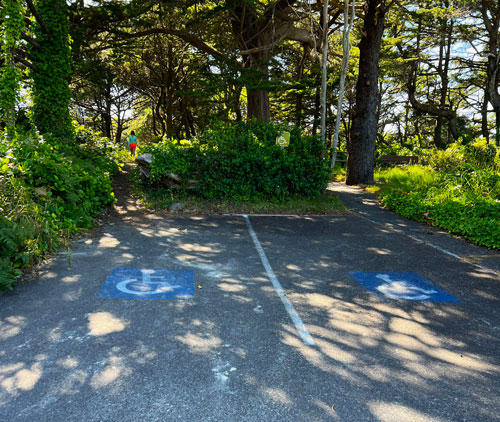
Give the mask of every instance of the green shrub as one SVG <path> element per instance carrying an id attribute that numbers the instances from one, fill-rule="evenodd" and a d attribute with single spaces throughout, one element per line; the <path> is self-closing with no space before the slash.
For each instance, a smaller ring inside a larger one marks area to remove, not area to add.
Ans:
<path id="1" fill-rule="evenodd" d="M 302 137 L 299 130 L 291 130 L 290 147 L 282 149 L 275 144 L 276 137 L 282 128 L 257 122 L 249 124 L 237 123 L 223 126 L 219 125 L 206 130 L 204 134 L 188 143 L 175 143 L 166 141 L 147 147 L 142 151 L 152 153 L 154 158 L 151 168 L 151 183 L 158 185 L 166 174 L 174 173 L 184 180 L 194 179 L 198 181 L 196 189 L 198 194 L 206 198 L 216 198 L 251 199 L 261 197 L 283 199 L 295 196 L 316 197 L 326 188 L 330 175 L 329 163 L 322 158 L 322 145 L 317 137 Z M 186 189 L 187 184 L 180 188 Z"/>
<path id="2" fill-rule="evenodd" d="M 20 268 L 37 263 L 45 254 L 58 246 L 60 241 L 55 223 L 48 212 L 38 205 L 33 199 L 29 192 L 18 178 L 0 173 L 0 290 L 8 288 L 15 283 L 16 277 L 20 275 Z"/>
<path id="3" fill-rule="evenodd" d="M 500 202 L 481 198 L 450 198 L 443 200 L 438 200 L 432 192 L 419 191 L 415 192 L 399 192 L 395 191 L 383 195 L 381 199 L 382 204 L 405 217 L 430 224 L 437 227 L 445 229 L 452 233 L 460 235 L 476 244 L 494 248 L 500 248 Z"/>
<path id="4" fill-rule="evenodd" d="M 495 168 L 500 170 L 500 149 L 496 148 L 492 143 L 487 144 L 485 140 L 477 139 L 472 142 L 464 145 L 461 140 L 451 144 L 444 150 L 440 150 L 433 148 L 419 151 L 420 163 L 425 165 L 429 165 L 439 171 L 448 171 L 453 170 L 466 164 L 479 169 Z"/>
<path id="5" fill-rule="evenodd" d="M 385 190 L 393 188 L 404 191 L 410 191 L 420 189 L 425 189 L 434 185 L 440 180 L 440 175 L 430 167 L 418 165 L 410 165 L 403 167 L 394 167 L 376 171 L 376 179 L 384 184 Z"/>
<path id="6" fill-rule="evenodd" d="M 35 134 L 19 136 L 9 142 L 4 137 L 0 142 L 0 289 L 10 288 L 15 281 L 20 269 L 38 263 L 46 254 L 55 250 L 61 243 L 61 239 L 68 236 L 82 228 L 90 227 L 94 218 L 104 205 L 113 203 L 114 197 L 111 186 L 111 175 L 117 172 L 122 162 L 120 157 L 128 157 L 126 152 L 122 153 L 118 147 L 108 146 L 109 141 L 95 139 L 89 136 L 88 140 L 82 134 L 79 145 L 59 144 L 56 139 L 45 139 Z"/>
<path id="7" fill-rule="evenodd" d="M 466 145 L 459 142 L 450 145 L 447 149 L 442 151 L 432 150 L 422 155 L 422 162 L 428 163 L 428 166 L 409 166 L 404 169 L 394 169 L 379 171 L 375 177 L 384 184 L 381 188 L 380 198 L 383 205 L 408 218 L 427 223 L 460 235 L 477 244 L 500 249 L 500 166 L 498 166 L 498 150 L 492 145 L 487 145 L 485 141 L 477 140 Z"/>

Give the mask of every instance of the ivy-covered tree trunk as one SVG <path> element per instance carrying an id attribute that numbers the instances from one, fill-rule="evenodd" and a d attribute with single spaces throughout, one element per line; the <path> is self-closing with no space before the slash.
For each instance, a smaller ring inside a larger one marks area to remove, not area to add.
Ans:
<path id="1" fill-rule="evenodd" d="M 68 29 L 68 20 L 66 10 L 66 2 L 62 0 L 39 0 L 35 5 L 38 13 L 34 30 L 39 47 L 31 47 L 31 53 L 33 64 L 36 69 L 32 71 L 33 87 L 33 119 L 38 130 L 43 134 L 51 133 L 63 142 L 72 142 L 72 128 L 69 110 L 69 103 L 71 95 L 69 87 L 69 82 L 71 74 L 71 59 Z"/>
<path id="2" fill-rule="evenodd" d="M 0 49 L 0 120 L 4 121 L 7 131 L 7 135 L 10 137 L 14 136 L 15 130 L 15 107 L 19 98 L 19 85 L 22 75 L 20 70 L 15 65 L 15 49 L 21 37 L 21 34 L 24 27 L 24 15 L 20 0 L 4 0 L 0 13 L 0 34 L 2 38 Z"/>
<path id="3" fill-rule="evenodd" d="M 361 184 L 373 184 L 374 155 L 377 131 L 378 80 L 380 48 L 384 27 L 384 21 L 386 10 L 385 0 L 367 0 L 362 36 L 359 46 L 360 53 L 359 66 L 359 74 L 356 86 L 356 100 L 351 130 L 351 137 L 348 147 L 349 156 L 347 165 L 346 184 L 350 185 Z"/>

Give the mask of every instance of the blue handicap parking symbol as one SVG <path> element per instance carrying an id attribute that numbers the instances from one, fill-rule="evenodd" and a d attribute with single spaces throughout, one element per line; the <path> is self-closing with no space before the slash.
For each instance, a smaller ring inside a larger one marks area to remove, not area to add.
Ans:
<path id="1" fill-rule="evenodd" d="M 100 290 L 98 297 L 103 298 L 142 299 L 188 299 L 193 297 L 193 291 L 194 275 L 193 271 L 175 270 L 162 270 L 131 268 L 115 268 L 107 278 Z"/>
<path id="2" fill-rule="evenodd" d="M 422 302 L 461 302 L 445 291 L 417 274 L 409 272 L 353 272 L 349 274 L 354 278 L 354 280 L 372 294 L 384 300 L 406 300 Z"/>

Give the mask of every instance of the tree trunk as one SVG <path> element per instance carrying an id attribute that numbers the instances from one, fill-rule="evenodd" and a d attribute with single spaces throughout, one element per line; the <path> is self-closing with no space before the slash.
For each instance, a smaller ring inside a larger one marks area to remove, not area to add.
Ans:
<path id="1" fill-rule="evenodd" d="M 344 13 L 343 47 L 343 56 L 341 70 L 337 108 L 336 122 L 335 124 L 334 135 L 332 143 L 332 153 L 331 168 L 334 169 L 337 155 L 338 140 L 339 136 L 345 87 L 345 82 L 349 64 L 350 44 L 350 33 L 352 29 L 355 17 L 355 0 L 352 0 L 352 9 L 351 20 L 349 23 L 349 0 L 345 0 Z"/>
<path id="2" fill-rule="evenodd" d="M 166 125 L 167 135 L 170 139 L 173 135 L 175 130 L 174 127 L 174 89 L 175 91 L 174 82 L 174 75 L 175 73 L 173 63 L 174 65 L 174 57 L 172 45 L 173 44 L 169 43 L 168 48 L 168 67 L 166 85 L 166 91 L 163 98 L 164 103 L 163 105 L 166 109 Z"/>
<path id="3" fill-rule="evenodd" d="M 500 110 L 500 95 L 498 92 L 498 88 L 500 80 L 499 69 L 499 64 L 500 52 L 498 47 L 498 43 L 500 22 L 500 8 L 493 2 L 482 0 L 481 5 L 481 10 L 485 27 L 488 33 L 488 52 L 487 75 L 487 88 L 486 86 L 488 100 L 491 104 L 496 115 L 495 144 L 500 146 L 500 130 L 499 126 L 500 122 L 499 116 Z M 486 125 L 487 127 L 487 117 L 483 117 L 483 132 Z"/>
<path id="4" fill-rule="evenodd" d="M 296 95 L 295 108 L 295 122 L 297 127 L 300 127 L 302 124 L 303 102 L 304 93 L 300 93 Z M 309 54 L 309 50 L 304 46 L 302 57 L 298 64 L 296 77 L 296 81 L 299 82 L 302 80 L 303 76 L 305 61 Z"/>
<path id="5" fill-rule="evenodd" d="M 316 89 L 314 101 L 314 110 L 313 121 L 312 134 L 315 135 L 317 134 L 318 123 L 320 118 L 320 88 L 319 85 Z"/>
<path id="6" fill-rule="evenodd" d="M 485 139 L 488 145 L 490 140 L 490 136 L 488 124 L 488 105 L 489 101 L 488 92 L 486 89 L 484 93 L 484 98 L 481 111 L 481 127 L 482 135 Z"/>
<path id="7" fill-rule="evenodd" d="M 359 74 L 356 86 L 356 101 L 353 120 L 351 128 L 351 138 L 348 148 L 349 153 L 347 167 L 346 184 L 350 185 L 359 184 L 373 184 L 374 155 L 377 130 L 377 121 L 376 116 L 378 97 L 378 77 L 380 48 L 384 26 L 386 8 L 385 0 L 367 0 L 362 36 L 359 46 L 360 53 L 359 66 Z"/>
<path id="8" fill-rule="evenodd" d="M 102 114 L 103 126 L 103 130 L 104 134 L 108 139 L 112 139 L 112 121 L 111 110 L 112 104 L 111 85 L 109 82 L 106 88 L 104 99 L 105 103 L 105 108 Z"/>
<path id="9" fill-rule="evenodd" d="M 496 120 L 495 137 L 495 142 L 497 147 L 500 146 L 500 111 L 498 111 L 494 114 L 496 114 Z"/>
<path id="10" fill-rule="evenodd" d="M 327 84 L 327 67 L 328 45 L 328 12 L 329 0 L 323 0 L 322 20 L 323 40 L 321 67 L 322 82 L 321 83 L 321 130 L 320 135 L 323 146 L 325 146 L 326 130 L 327 108 L 326 100 Z"/>
<path id="11" fill-rule="evenodd" d="M 443 118 L 438 116 L 436 119 L 434 129 L 434 143 L 437 149 L 445 149 L 446 147 L 446 142 L 443 142 L 442 137 L 443 122 Z"/>
<path id="12" fill-rule="evenodd" d="M 247 116 L 248 120 L 255 118 L 260 121 L 268 123 L 270 120 L 270 109 L 269 96 L 268 91 L 260 89 L 261 90 L 247 90 Z"/>

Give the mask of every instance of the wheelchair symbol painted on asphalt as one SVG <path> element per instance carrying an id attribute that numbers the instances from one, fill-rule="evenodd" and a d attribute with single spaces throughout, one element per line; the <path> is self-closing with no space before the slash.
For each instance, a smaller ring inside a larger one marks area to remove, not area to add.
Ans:
<path id="1" fill-rule="evenodd" d="M 403 300 L 423 302 L 460 302 L 448 293 L 417 274 L 406 272 L 391 272 L 383 273 L 371 272 L 363 273 L 361 272 L 349 273 L 358 283 L 372 294 L 384 300 Z"/>
<path id="2" fill-rule="evenodd" d="M 155 270 L 141 270 L 142 276 L 142 281 L 135 278 L 124 280 L 116 284 L 116 288 L 122 292 L 130 294 L 137 294 L 141 295 L 156 294 L 167 292 L 172 292 L 176 289 L 183 288 L 180 284 L 173 285 L 166 281 L 163 276 L 154 276 Z"/>
<path id="3" fill-rule="evenodd" d="M 434 289 L 427 289 L 413 285 L 404 280 L 392 279 L 390 275 L 386 274 L 378 274 L 376 277 L 385 283 L 377 287 L 377 290 L 384 295 L 393 299 L 406 300 L 415 300 L 422 301 L 430 298 L 432 294 L 436 294 L 438 292 Z"/>
<path id="4" fill-rule="evenodd" d="M 192 271 L 170 270 L 161 270 L 130 268 L 115 268 L 104 283 L 99 293 L 100 298 L 144 299 L 184 299 L 193 297 L 193 289 L 194 275 Z"/>

